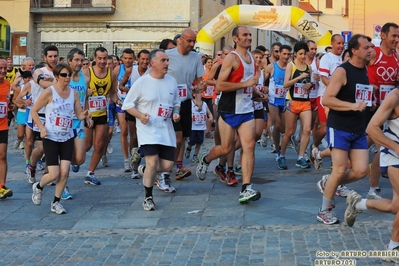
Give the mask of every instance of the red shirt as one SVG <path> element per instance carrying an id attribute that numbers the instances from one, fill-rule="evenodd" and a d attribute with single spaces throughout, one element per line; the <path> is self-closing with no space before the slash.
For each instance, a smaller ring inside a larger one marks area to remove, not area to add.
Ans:
<path id="1" fill-rule="evenodd" d="M 8 117 L 7 115 L 8 111 L 8 107 L 10 96 L 10 84 L 5 78 L 3 83 L 0 83 L 0 131 L 8 130 L 9 129 L 8 124 Z"/>

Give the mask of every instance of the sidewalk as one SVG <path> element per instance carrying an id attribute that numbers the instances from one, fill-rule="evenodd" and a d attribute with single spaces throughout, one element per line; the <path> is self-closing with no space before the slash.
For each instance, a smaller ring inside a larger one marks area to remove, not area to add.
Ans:
<path id="1" fill-rule="evenodd" d="M 15 139 L 15 130 L 11 130 L 8 158 L 9 163 L 8 186 L 14 191 L 14 197 L 0 202 L 0 216 L 2 230 L 0 255 L 3 265 L 294 265 L 313 265 L 317 258 L 316 251 L 338 252 L 346 250 L 383 250 L 389 239 L 394 215 L 369 211 L 360 214 L 354 227 L 350 228 L 344 224 L 328 226 L 316 222 L 316 215 L 321 203 L 322 196 L 315 185 L 322 175 L 330 172 L 330 168 L 320 171 L 295 169 L 296 154 L 292 149 L 287 152 L 288 171 L 279 170 L 269 147 L 265 148 L 257 145 L 255 168 L 253 178 L 254 188 L 262 193 L 262 199 L 242 206 L 238 202 L 239 187 L 229 187 L 220 181 L 213 173 L 216 162 L 211 163 L 206 181 L 200 181 L 195 176 L 195 165 L 188 160 L 184 163 L 192 170 L 193 175 L 180 181 L 171 180 L 177 190 L 175 194 L 164 193 L 154 186 L 154 199 L 157 209 L 153 212 L 143 211 L 141 207 L 144 196 L 142 181 L 130 179 L 130 173 L 124 173 L 119 138 L 119 134 L 115 134 L 112 141 L 115 153 L 108 155 L 110 168 L 103 168 L 101 162 L 96 174 L 102 182 L 101 186 L 84 185 L 83 180 L 91 153 L 87 154 L 88 158 L 79 173 L 71 173 L 68 185 L 75 199 L 62 202 L 68 213 L 64 215 L 57 215 L 50 212 L 50 204 L 54 194 L 54 187 L 45 187 L 42 206 L 35 206 L 31 200 L 32 188 L 25 180 L 23 151 L 12 149 L 11 145 Z M 360 265 L 384 265 L 379 258 L 358 258 L 346 262 Z M 368 178 L 347 186 L 365 196 L 369 188 Z M 344 198 L 336 197 L 337 206 L 335 211 L 342 223 L 346 205 Z M 392 193 L 388 179 L 381 178 L 382 196 L 390 198 Z M 206 140 L 204 151 L 212 147 L 212 141 Z M 325 160 L 324 165 L 329 166 L 331 161 Z"/>

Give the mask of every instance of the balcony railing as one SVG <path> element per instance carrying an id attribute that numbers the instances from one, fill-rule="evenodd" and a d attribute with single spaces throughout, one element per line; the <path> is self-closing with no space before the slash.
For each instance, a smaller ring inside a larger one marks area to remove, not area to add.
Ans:
<path id="1" fill-rule="evenodd" d="M 67 14 L 76 13 L 82 14 L 109 13 L 114 13 L 116 6 L 116 0 L 30 0 L 30 9 L 31 13 L 39 13 L 43 14 L 50 13 L 62 13 L 66 12 Z"/>

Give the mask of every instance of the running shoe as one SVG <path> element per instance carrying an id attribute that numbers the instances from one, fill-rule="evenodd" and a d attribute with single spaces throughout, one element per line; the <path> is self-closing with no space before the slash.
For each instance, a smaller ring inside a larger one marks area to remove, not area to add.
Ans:
<path id="1" fill-rule="evenodd" d="M 199 162 L 196 168 L 196 176 L 201 180 L 205 180 L 206 178 L 207 170 L 209 166 L 209 164 L 207 164 L 204 162 L 204 158 L 207 154 L 205 153 L 203 153 L 199 155 Z"/>
<path id="2" fill-rule="evenodd" d="M 65 214 L 66 212 L 65 208 L 57 201 L 53 203 L 52 201 L 51 206 L 51 211 L 57 214 Z"/>
<path id="3" fill-rule="evenodd" d="M 125 159 L 124 162 L 124 172 L 131 172 L 132 170 L 132 168 L 128 159 Z"/>
<path id="4" fill-rule="evenodd" d="M 140 173 L 139 175 L 138 171 L 132 170 L 131 178 L 134 179 L 139 179 L 140 177 Z"/>
<path id="5" fill-rule="evenodd" d="M 79 165 L 75 165 L 71 164 L 71 170 L 76 173 L 79 172 L 80 168 L 80 166 Z"/>
<path id="6" fill-rule="evenodd" d="M 177 169 L 176 176 L 176 180 L 180 180 L 186 177 L 189 177 L 191 175 L 191 171 L 188 169 L 184 167 L 180 167 L 182 168 Z"/>
<path id="7" fill-rule="evenodd" d="M 307 162 L 305 158 L 304 157 L 299 160 L 297 160 L 295 165 L 297 168 L 306 169 L 310 168 L 310 166 Z"/>
<path id="8" fill-rule="evenodd" d="M 12 190 L 4 186 L 1 188 L 0 189 L 0 199 L 6 199 L 8 197 L 12 197 L 13 195 L 13 194 Z"/>
<path id="9" fill-rule="evenodd" d="M 38 182 L 37 182 L 32 185 L 32 200 L 35 205 L 40 205 L 42 201 L 42 195 L 43 191 L 42 190 L 37 188 L 37 185 L 40 183 Z"/>
<path id="10" fill-rule="evenodd" d="M 321 222 L 327 225 L 338 224 L 339 222 L 338 218 L 337 218 L 332 210 L 332 208 L 324 210 L 319 210 L 318 214 L 317 215 L 317 221 Z"/>
<path id="11" fill-rule="evenodd" d="M 261 193 L 252 189 L 252 184 L 249 184 L 243 192 L 240 192 L 239 199 L 239 203 L 244 204 L 249 202 L 250 201 L 255 201 L 260 199 L 261 197 Z"/>
<path id="12" fill-rule="evenodd" d="M 191 153 L 191 149 L 186 148 L 184 155 L 185 158 L 188 159 L 190 158 Z"/>
<path id="13" fill-rule="evenodd" d="M 192 162 L 197 163 L 199 162 L 198 157 L 197 155 L 193 155 Z"/>
<path id="14" fill-rule="evenodd" d="M 95 177 L 94 173 L 90 173 L 90 174 L 85 176 L 84 184 L 85 182 L 85 184 L 96 185 L 101 185 L 101 182 Z"/>
<path id="15" fill-rule="evenodd" d="M 42 161 L 43 160 L 38 160 L 36 167 L 37 172 L 38 171 L 41 171 L 45 169 L 45 167 Z"/>
<path id="16" fill-rule="evenodd" d="M 26 178 L 28 183 L 32 184 L 36 182 L 35 174 L 36 170 L 36 168 L 31 166 L 29 163 L 28 166 L 26 169 Z"/>
<path id="17" fill-rule="evenodd" d="M 147 211 L 154 211 L 155 209 L 155 204 L 153 200 L 153 197 L 151 196 L 146 198 L 145 198 L 142 205 L 143 209 Z"/>
<path id="18" fill-rule="evenodd" d="M 73 197 L 69 190 L 70 189 L 66 186 L 63 191 L 61 197 L 62 200 L 66 200 L 73 199 Z"/>
<path id="19" fill-rule="evenodd" d="M 219 176 L 221 182 L 226 183 L 227 177 L 226 173 L 225 172 L 224 168 L 223 168 L 218 165 L 215 168 L 214 173 L 218 176 Z"/>
<path id="20" fill-rule="evenodd" d="M 146 168 L 145 165 L 139 165 L 138 168 L 138 173 L 143 177 L 145 169 Z"/>
<path id="21" fill-rule="evenodd" d="M 326 183 L 330 175 L 323 175 L 321 181 L 320 179 L 317 183 L 317 187 L 322 194 L 324 194 L 325 186 Z"/>
<path id="22" fill-rule="evenodd" d="M 351 190 L 344 185 L 339 185 L 335 193 L 337 196 L 344 197 L 344 198 L 348 196 L 352 190 Z"/>
<path id="23" fill-rule="evenodd" d="M 18 139 L 14 142 L 13 147 L 14 149 L 18 149 L 20 144 L 22 140 L 18 140 Z"/>
<path id="24" fill-rule="evenodd" d="M 21 150 L 25 148 L 25 142 L 23 141 L 21 141 L 18 148 L 19 149 Z"/>
<path id="25" fill-rule="evenodd" d="M 381 189 L 375 189 L 371 192 L 369 191 L 366 197 L 368 199 L 379 199 L 383 198 L 378 194 L 381 192 Z"/>
<path id="26" fill-rule="evenodd" d="M 176 192 L 176 189 L 172 186 L 171 185 L 171 180 L 169 176 L 169 174 L 161 173 L 158 176 L 157 185 L 159 189 L 163 191 L 168 193 L 172 193 Z"/>
<path id="27" fill-rule="evenodd" d="M 312 149 L 311 158 L 313 162 L 314 166 L 316 170 L 321 170 L 322 168 L 322 159 L 318 159 L 319 152 L 320 152 L 319 148 L 316 147 Z"/>
<path id="28" fill-rule="evenodd" d="M 281 170 L 287 170 L 288 168 L 287 166 L 285 157 L 281 157 L 281 155 L 277 160 L 278 168 Z"/>
<path id="29" fill-rule="evenodd" d="M 236 166 L 234 169 L 234 174 L 237 175 L 242 176 L 242 170 L 241 166 Z"/>
<path id="30" fill-rule="evenodd" d="M 226 177 L 227 175 L 226 181 L 227 185 L 232 186 L 237 185 L 238 183 L 237 178 L 236 180 L 236 176 L 234 172 L 235 171 L 229 170 L 228 169 Z"/>
<path id="31" fill-rule="evenodd" d="M 269 137 L 266 135 L 262 133 L 260 141 L 261 146 L 263 147 L 267 147 Z"/>
<path id="32" fill-rule="evenodd" d="M 300 142 L 296 140 L 294 135 L 293 134 L 290 138 L 290 142 L 292 146 L 292 147 L 295 151 L 298 155 L 299 154 L 300 146 Z"/>
<path id="33" fill-rule="evenodd" d="M 275 144 L 271 144 L 271 153 L 276 153 L 276 149 Z"/>
<path id="34" fill-rule="evenodd" d="M 384 256 L 380 258 L 382 259 L 382 260 L 386 262 L 392 262 L 396 264 L 399 264 L 399 257 L 397 256 Z M 395 251 L 397 255 L 399 251 L 399 246 L 397 247 L 395 247 L 392 251 Z M 385 248 L 386 251 L 390 251 L 392 250 L 389 250 L 389 245 L 386 245 Z"/>
<path id="35" fill-rule="evenodd" d="M 350 227 L 352 227 L 354 225 L 356 218 L 362 211 L 356 209 L 356 204 L 362 200 L 362 197 L 357 192 L 353 191 L 351 191 L 347 197 L 346 200 L 347 207 L 344 214 L 344 220 L 346 224 Z"/>
<path id="36" fill-rule="evenodd" d="M 132 147 L 131 154 L 130 162 L 132 169 L 132 170 L 137 171 L 139 166 L 141 162 L 141 156 L 139 152 L 139 148 L 137 147 L 133 148 Z"/>
<path id="37" fill-rule="evenodd" d="M 111 144 L 112 143 L 108 143 L 107 149 L 107 153 L 110 154 L 114 153 L 113 152 L 113 148 Z"/>
<path id="38" fill-rule="evenodd" d="M 106 155 L 104 154 L 101 159 L 102 165 L 105 167 L 109 167 L 109 163 Z"/>

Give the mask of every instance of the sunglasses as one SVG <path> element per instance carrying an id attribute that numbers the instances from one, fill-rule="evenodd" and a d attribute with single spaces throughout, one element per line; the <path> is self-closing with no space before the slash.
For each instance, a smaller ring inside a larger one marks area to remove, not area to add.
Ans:
<path id="1" fill-rule="evenodd" d="M 217 56 L 221 56 L 223 54 L 217 54 Z"/>
<path id="2" fill-rule="evenodd" d="M 88 65 L 88 63 L 83 63 L 83 65 Z"/>
<path id="3" fill-rule="evenodd" d="M 279 53 L 279 50 L 274 50 L 275 53 Z"/>
<path id="4" fill-rule="evenodd" d="M 67 73 L 61 73 L 58 75 L 64 78 L 73 76 L 71 75 L 73 74 L 69 72 Z"/>
<path id="5" fill-rule="evenodd" d="M 270 54 L 265 54 L 266 57 L 270 57 Z"/>

